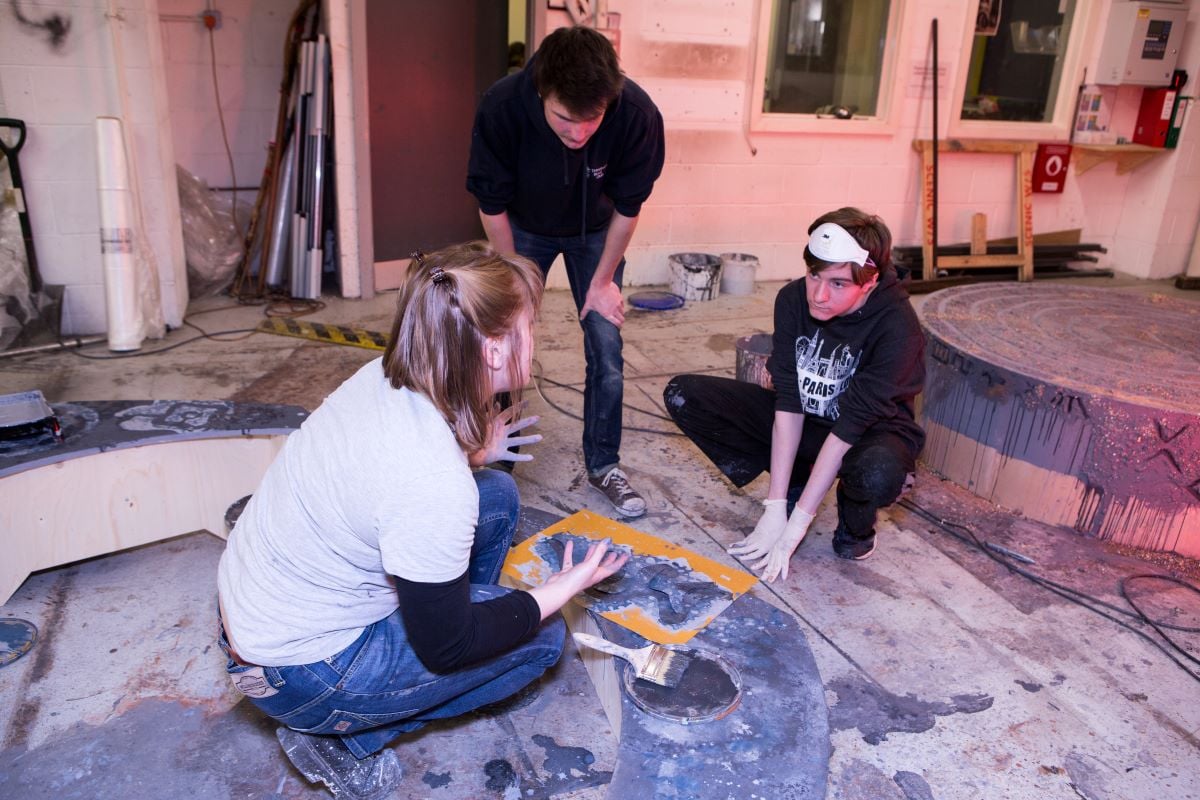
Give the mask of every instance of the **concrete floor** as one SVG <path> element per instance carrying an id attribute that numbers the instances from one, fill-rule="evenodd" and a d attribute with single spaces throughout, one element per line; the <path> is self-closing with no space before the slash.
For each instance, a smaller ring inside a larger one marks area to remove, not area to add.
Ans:
<path id="1" fill-rule="evenodd" d="M 855 800 L 990 798 L 1068 798 L 1145 800 L 1200 798 L 1200 667 L 1175 653 L 1191 675 L 1170 660 L 1153 630 L 1132 618 L 1119 590 L 1122 577 L 1142 573 L 1177 575 L 1198 584 L 1196 562 L 1163 556 L 1148 558 L 1007 514 L 923 471 L 906 507 L 895 507 L 882 519 L 877 553 L 864 563 L 836 560 L 829 547 L 835 512 L 828 498 L 784 585 L 756 586 L 754 594 L 794 615 L 807 635 L 825 684 L 832 734 L 828 797 Z M 131 551 L 34 574 L 0 612 L 36 623 L 43 638 L 29 655 L 0 670 L 0 797 L 320 797 L 286 764 L 265 721 L 230 689 L 213 638 L 215 571 L 222 541 L 201 531 Z M 671 375 L 692 370 L 732 375 L 737 336 L 770 329 L 775 283 L 746 297 L 725 297 L 672 312 L 630 312 L 625 328 L 626 402 L 651 413 L 627 412 L 623 459 L 631 478 L 647 497 L 650 512 L 633 527 L 680 543 L 710 558 L 728 560 L 723 547 L 751 531 L 766 479 L 736 491 L 662 419 L 661 389 Z M 0 394 L 40 388 L 50 401 L 196 398 L 292 403 L 311 408 L 375 352 L 260 334 L 229 342 L 199 341 L 161 355 L 97 362 L 64 352 L 0 360 Z M 549 292 L 540 322 L 537 352 L 544 396 L 529 393 L 544 441 L 516 472 L 525 504 L 548 512 L 609 511 L 583 479 L 579 422 L 548 404 L 579 414 L 583 348 L 568 294 Z M 396 746 L 408 776 L 401 797 L 509 797 L 509 785 L 481 765 L 478 786 L 445 786 L 445 761 L 476 756 L 480 743 L 449 725 L 402 741 Z M 971 526 L 977 536 L 1035 559 L 1027 571 L 1096 597 L 1116 607 L 1090 611 L 1010 570 L 914 510 Z M 521 734 L 522 713 L 548 715 L 568 697 L 588 705 L 572 652 L 534 701 L 494 717 L 498 737 Z M 1178 626 L 1200 628 L 1200 595 L 1165 583 L 1139 582 L 1134 591 L 1146 613 Z M 334 300 L 308 319 L 387 332 L 395 298 L 391 292 L 368 302 Z M 190 321 L 211 332 L 255 327 L 264 311 L 215 298 L 193 304 Z M 593 750 L 598 775 L 611 748 L 604 719 L 583 713 L 549 723 L 563 734 L 556 745 L 583 744 Z M 600 798 L 604 785 L 564 790 L 544 781 L 536 797 Z M 1178 294 L 1166 282 L 1089 281 L 1119 290 Z M 511 761 L 549 762 L 554 754 L 543 743 L 520 743 Z M 1196 632 L 1171 632 L 1194 656 L 1200 645 Z M 167 345 L 199 334 L 186 327 L 167 336 Z M 69 498 L 31 498 L 30 502 L 69 502 Z"/>

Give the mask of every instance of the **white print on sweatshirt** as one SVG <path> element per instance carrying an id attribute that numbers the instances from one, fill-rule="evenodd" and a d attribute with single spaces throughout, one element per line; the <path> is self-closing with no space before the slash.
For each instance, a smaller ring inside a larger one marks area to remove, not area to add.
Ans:
<path id="1" fill-rule="evenodd" d="M 799 393 L 804 413 L 818 416 L 835 422 L 839 415 L 838 398 L 855 372 L 861 358 L 861 353 L 852 353 L 846 344 L 837 345 L 828 356 L 821 357 L 822 340 L 818 332 L 813 338 L 801 337 L 796 338 L 795 352 Z"/>

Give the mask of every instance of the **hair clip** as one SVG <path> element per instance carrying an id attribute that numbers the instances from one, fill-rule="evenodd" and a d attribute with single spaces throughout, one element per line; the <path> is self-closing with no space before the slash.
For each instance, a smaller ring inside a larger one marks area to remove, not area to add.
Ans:
<path id="1" fill-rule="evenodd" d="M 425 254 L 420 250 L 415 250 L 410 254 L 410 258 L 416 262 L 418 266 L 424 266 L 425 260 Z"/>
<path id="2" fill-rule="evenodd" d="M 448 280 L 448 276 L 442 267 L 434 267 L 431 271 L 431 278 L 434 284 L 439 284 Z"/>

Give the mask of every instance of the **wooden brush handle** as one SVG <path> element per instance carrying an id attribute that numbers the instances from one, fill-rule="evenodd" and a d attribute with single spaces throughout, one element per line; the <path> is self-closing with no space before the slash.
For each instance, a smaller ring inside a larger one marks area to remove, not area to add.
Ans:
<path id="1" fill-rule="evenodd" d="M 644 655 L 641 651 L 620 646 L 599 637 L 589 634 L 576 632 L 572 635 L 577 644 L 597 650 L 630 662 L 634 667 L 640 670 L 644 665 Z"/>

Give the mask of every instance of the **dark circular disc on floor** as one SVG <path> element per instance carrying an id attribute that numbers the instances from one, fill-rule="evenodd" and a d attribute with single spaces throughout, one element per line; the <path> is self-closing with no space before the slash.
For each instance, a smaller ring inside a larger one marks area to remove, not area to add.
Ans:
<path id="1" fill-rule="evenodd" d="M 626 667 L 623 679 L 625 691 L 634 704 L 650 715 L 683 724 L 693 724 L 721 719 L 736 708 L 741 699 L 742 683 L 738 670 L 726 659 L 709 651 L 679 647 L 671 647 L 678 655 L 689 659 L 677 685 L 669 687 L 638 678 L 635 670 Z"/>

